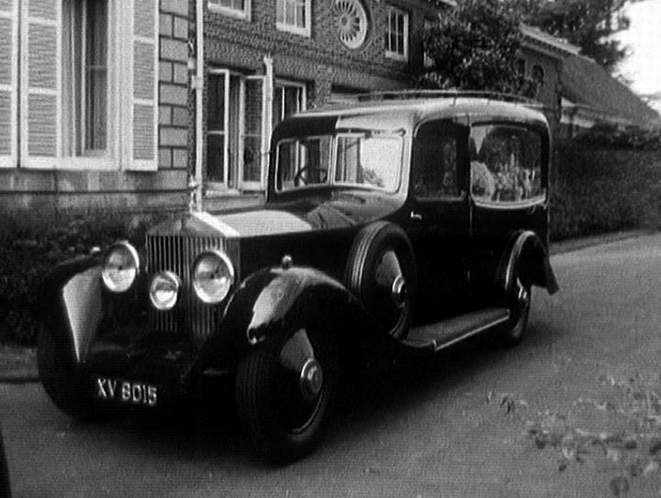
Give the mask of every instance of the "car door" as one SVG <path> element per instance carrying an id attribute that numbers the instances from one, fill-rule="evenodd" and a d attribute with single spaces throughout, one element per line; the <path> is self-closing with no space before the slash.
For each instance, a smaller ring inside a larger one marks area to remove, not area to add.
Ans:
<path id="1" fill-rule="evenodd" d="M 547 200 L 549 144 L 548 133 L 544 128 L 522 123 L 477 121 L 472 123 L 469 138 L 470 177 L 471 234 L 473 251 L 472 262 L 472 283 L 475 288 L 484 288 L 493 277 L 490 272 L 505 248 L 506 243 L 514 232 L 521 230 L 533 230 L 544 242 L 547 238 L 548 224 L 548 204 Z"/>
<path id="2" fill-rule="evenodd" d="M 454 120 L 438 119 L 424 122 L 417 128 L 413 141 L 411 172 L 407 209 L 408 217 L 406 224 L 407 231 L 413 245 L 419 276 L 417 314 L 421 321 L 427 322 L 461 313 L 468 303 L 467 246 L 469 235 L 469 212 L 467 192 L 467 144 L 468 127 Z"/>

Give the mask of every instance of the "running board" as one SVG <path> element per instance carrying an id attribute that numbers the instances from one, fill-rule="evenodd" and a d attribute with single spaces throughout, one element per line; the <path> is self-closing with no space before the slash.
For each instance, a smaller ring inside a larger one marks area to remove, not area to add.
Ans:
<path id="1" fill-rule="evenodd" d="M 448 347 L 472 336 L 509 321 L 510 313 L 508 309 L 503 307 L 480 309 L 479 310 L 440 322 L 411 329 L 403 343 L 408 346 L 425 349 L 432 348 L 436 352 Z"/>

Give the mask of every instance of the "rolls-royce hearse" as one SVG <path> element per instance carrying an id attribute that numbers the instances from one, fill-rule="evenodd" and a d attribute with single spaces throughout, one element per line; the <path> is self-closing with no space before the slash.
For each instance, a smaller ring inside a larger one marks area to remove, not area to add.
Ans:
<path id="1" fill-rule="evenodd" d="M 282 122 L 273 132 L 265 203 L 258 207 L 215 213 L 192 209 L 150 229 L 141 248 L 122 240 L 100 253 L 69 261 L 54 269 L 44 285 L 44 327 L 39 339 L 38 364 L 44 387 L 56 405 L 74 418 L 91 419 L 125 408 L 156 411 L 188 397 L 197 381 L 212 373 L 226 374 L 235 384 L 235 405 L 246 435 L 260 454 L 273 461 L 292 460 L 310 452 L 319 439 L 344 376 L 382 365 L 401 355 L 431 355 L 478 333 L 496 334 L 504 344 L 514 345 L 524 336 L 530 311 L 533 285 L 554 293 L 558 287 L 549 262 L 548 237 L 550 133 L 546 118 L 526 101 L 512 97 L 452 92 L 387 92 L 370 96 L 351 106 L 324 108 L 301 113 Z"/>

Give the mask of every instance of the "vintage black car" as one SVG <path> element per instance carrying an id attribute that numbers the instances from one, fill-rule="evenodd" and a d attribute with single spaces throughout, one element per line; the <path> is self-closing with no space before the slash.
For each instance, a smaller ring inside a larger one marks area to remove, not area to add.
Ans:
<path id="1" fill-rule="evenodd" d="M 75 418 L 91 419 L 122 407 L 154 411 L 186 398 L 198 381 L 208 375 L 227 374 L 235 383 L 237 415 L 255 449 L 271 460 L 290 460 L 308 453 L 317 442 L 344 375 L 382 367 L 401 355 L 429 355 L 476 334 L 491 331 L 511 346 L 524 335 L 531 306 L 532 285 L 554 292 L 558 289 L 548 258 L 549 170 L 550 138 L 547 120 L 527 102 L 478 94 L 412 92 L 376 95 L 355 105 L 304 112 L 281 123 L 273 133 L 265 205 L 215 214 L 193 209 L 151 229 L 142 248 L 121 241 L 102 252 L 58 266 L 44 285 L 45 328 L 40 337 L 38 360 L 44 387 L 56 405 Z"/>

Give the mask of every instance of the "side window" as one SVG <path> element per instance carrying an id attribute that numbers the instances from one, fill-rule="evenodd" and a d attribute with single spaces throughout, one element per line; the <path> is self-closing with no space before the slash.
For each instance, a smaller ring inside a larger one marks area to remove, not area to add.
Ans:
<path id="1" fill-rule="evenodd" d="M 461 196 L 460 171 L 460 132 L 457 125 L 446 121 L 433 121 L 421 125 L 415 138 L 411 182 L 413 195 L 418 198 L 455 198 Z"/>
<path id="2" fill-rule="evenodd" d="M 542 182 L 542 136 L 537 132 L 523 128 L 503 125 L 474 126 L 471 130 L 469 142 L 471 185 L 471 195 L 478 200 L 501 203 L 519 202 L 542 197 L 544 194 Z"/>

